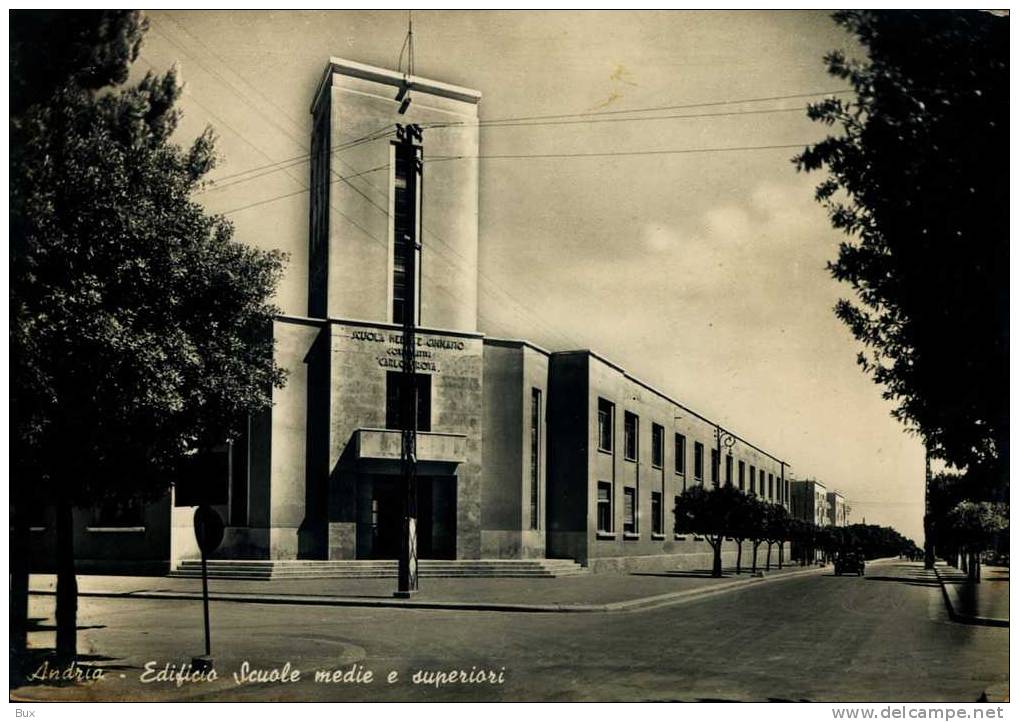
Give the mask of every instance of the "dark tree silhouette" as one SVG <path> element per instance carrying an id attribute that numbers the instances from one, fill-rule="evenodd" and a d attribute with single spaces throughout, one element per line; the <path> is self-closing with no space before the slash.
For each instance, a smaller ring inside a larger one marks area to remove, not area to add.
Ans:
<path id="1" fill-rule="evenodd" d="M 722 561 L 721 554 L 724 537 L 731 536 L 738 512 L 745 499 L 744 494 L 730 485 L 709 489 L 699 486 L 688 488 L 679 496 L 675 516 L 677 533 L 692 533 L 704 536 L 713 548 L 712 577 L 722 577 Z"/>
<path id="2" fill-rule="evenodd" d="M 896 404 L 894 416 L 923 437 L 933 455 L 958 468 L 981 466 L 992 469 L 1000 485 L 1007 485 L 1008 431 L 1008 390 L 1009 19 L 979 11 L 842 11 L 833 18 L 856 37 L 868 53 L 865 61 L 854 60 L 837 51 L 825 56 L 829 73 L 847 81 L 856 93 L 853 100 L 830 98 L 809 107 L 809 117 L 841 131 L 806 149 L 793 161 L 803 172 L 827 168 L 828 178 L 817 187 L 817 199 L 828 208 L 832 224 L 848 236 L 829 268 L 834 277 L 851 285 L 857 301 L 841 300 L 835 310 L 865 348 L 857 360 Z"/>
<path id="3" fill-rule="evenodd" d="M 181 88 L 173 71 L 159 77 L 150 74 L 133 87 L 122 87 L 146 26 L 138 13 L 11 13 L 24 33 L 12 49 L 22 89 L 11 121 L 11 217 L 12 495 L 20 512 L 43 501 L 57 507 L 57 654 L 65 660 L 76 656 L 76 589 L 71 510 L 107 500 L 153 499 L 166 493 L 184 459 L 234 438 L 245 415 L 269 406 L 272 387 L 283 385 L 283 372 L 274 364 L 269 328 L 276 309 L 269 303 L 282 272 L 283 256 L 233 242 L 231 225 L 221 217 L 210 217 L 190 197 L 215 162 L 212 132 L 207 131 L 185 150 L 168 140 L 176 127 Z M 70 43 L 70 55 L 44 56 L 48 43 L 32 44 L 45 32 Z M 55 59 L 55 68 L 34 68 Z"/>

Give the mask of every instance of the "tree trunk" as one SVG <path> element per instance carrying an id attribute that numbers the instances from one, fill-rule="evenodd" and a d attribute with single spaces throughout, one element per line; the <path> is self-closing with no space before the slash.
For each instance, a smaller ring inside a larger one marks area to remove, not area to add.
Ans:
<path id="1" fill-rule="evenodd" d="M 784 558 L 783 560 L 784 554 L 784 542 L 780 542 L 778 545 L 778 569 L 782 569 Z"/>
<path id="2" fill-rule="evenodd" d="M 76 659 L 77 651 L 76 647 L 77 625 L 77 586 L 75 568 L 73 534 L 73 513 L 71 504 L 65 500 L 60 500 L 57 505 L 56 516 L 57 547 L 56 551 L 57 581 L 56 606 L 56 649 L 58 661 L 62 664 L 68 664 Z"/>
<path id="3" fill-rule="evenodd" d="M 757 567 L 757 563 L 758 551 L 760 542 L 754 541 L 752 545 L 752 573 L 756 575 Z"/>
<path id="4" fill-rule="evenodd" d="M 742 549 L 743 540 L 737 540 L 737 546 L 736 573 L 738 576 L 741 572 Z"/>
<path id="5" fill-rule="evenodd" d="M 29 511 L 22 499 L 12 505 L 12 522 L 10 546 L 10 640 L 9 644 L 10 660 L 13 669 L 18 668 L 27 648 L 28 595 L 30 567 L 30 534 Z"/>
<path id="6" fill-rule="evenodd" d="M 959 569 L 964 573 L 968 573 L 968 553 L 964 548 L 959 555 L 960 562 Z"/>
<path id="7" fill-rule="evenodd" d="M 770 540 L 767 544 L 766 562 L 765 571 L 770 571 L 771 552 L 773 544 Z"/>
<path id="8" fill-rule="evenodd" d="M 713 560 L 712 577 L 718 578 L 722 577 L 722 560 L 721 556 L 722 544 L 722 537 L 719 537 L 716 542 L 712 542 L 713 552 Z"/>

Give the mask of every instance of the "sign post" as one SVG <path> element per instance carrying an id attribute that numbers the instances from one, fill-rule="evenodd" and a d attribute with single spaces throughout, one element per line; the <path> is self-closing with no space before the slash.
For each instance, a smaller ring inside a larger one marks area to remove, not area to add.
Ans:
<path id="1" fill-rule="evenodd" d="M 207 572 L 207 556 L 217 549 L 222 541 L 224 532 L 224 523 L 218 513 L 210 506 L 203 504 L 197 508 L 194 517 L 194 525 L 196 538 L 201 554 L 201 565 L 205 648 L 204 655 L 192 658 L 192 668 L 197 671 L 207 671 L 213 669 L 213 661 L 211 649 L 211 640 Z"/>

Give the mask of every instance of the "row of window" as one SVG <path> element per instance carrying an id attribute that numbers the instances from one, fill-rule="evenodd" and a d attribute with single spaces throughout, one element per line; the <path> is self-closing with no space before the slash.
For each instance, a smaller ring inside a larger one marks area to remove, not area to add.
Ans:
<path id="1" fill-rule="evenodd" d="M 752 494 L 762 496 L 770 500 L 785 498 L 780 478 L 776 480 L 775 475 L 750 464 L 748 473 L 746 461 L 739 460 L 738 465 L 738 485 L 741 490 L 747 490 Z M 598 402 L 598 449 L 612 454 L 613 450 L 615 405 L 599 397 Z M 625 410 L 624 415 L 624 460 L 633 461 L 638 460 L 639 444 L 639 416 Z M 664 446 L 665 430 L 663 426 L 653 423 L 651 437 L 652 445 L 651 462 L 653 467 L 662 468 L 664 464 Z M 685 476 L 687 467 L 687 439 L 683 434 L 674 433 L 674 454 L 675 474 Z M 695 480 L 704 481 L 704 444 L 694 441 L 693 474 Z M 720 466 L 719 450 L 712 448 L 710 478 L 713 485 L 719 486 Z M 727 454 L 725 461 L 725 485 L 733 485 L 733 455 Z"/>
<path id="2" fill-rule="evenodd" d="M 613 497 L 612 482 L 599 481 L 597 489 L 597 508 L 596 513 L 597 531 L 601 533 L 610 533 L 614 532 Z M 637 488 L 626 485 L 623 489 L 623 534 L 638 534 L 637 493 Z M 659 491 L 651 491 L 651 505 L 652 535 L 664 535 L 664 520 L 665 510 L 663 506 L 663 494 Z M 674 499 L 674 507 L 678 502 L 679 498 L 677 495 Z"/>

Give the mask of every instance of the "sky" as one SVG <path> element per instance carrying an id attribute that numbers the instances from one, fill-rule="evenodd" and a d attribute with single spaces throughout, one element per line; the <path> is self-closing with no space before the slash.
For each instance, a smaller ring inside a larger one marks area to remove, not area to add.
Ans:
<path id="1" fill-rule="evenodd" d="M 479 327 L 492 336 L 527 339 L 553 351 L 589 347 L 720 424 L 791 463 L 796 478 L 815 478 L 849 498 L 851 521 L 890 525 L 918 541 L 922 540 L 924 457 L 922 444 L 890 416 L 892 405 L 855 363 L 859 345 L 832 312 L 834 303 L 852 293 L 825 270 L 841 239 L 812 195 L 822 174 L 800 175 L 790 161 L 797 148 L 554 159 L 481 159 Z M 716 103 L 845 90 L 845 83 L 827 75 L 822 56 L 836 48 L 859 56 L 860 48 L 824 11 L 414 11 L 415 74 L 482 91 L 481 120 L 669 106 L 696 106 L 644 115 L 701 115 L 695 118 L 487 128 L 481 131 L 481 156 L 806 146 L 827 132 L 804 115 L 807 98 Z M 186 143 L 212 125 L 221 161 L 213 179 L 307 154 L 311 134 L 309 103 L 330 55 L 395 69 L 407 29 L 406 11 L 148 11 L 150 26 L 134 74 L 178 67 L 186 85 L 177 142 Z M 199 195 L 209 212 L 226 213 L 243 243 L 288 251 L 291 260 L 276 301 L 285 314 L 305 315 L 307 302 L 308 165 L 299 164 Z"/>

